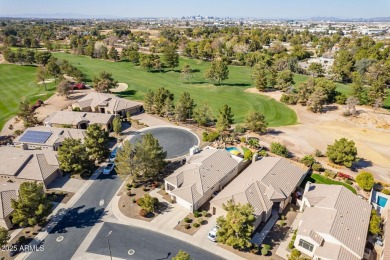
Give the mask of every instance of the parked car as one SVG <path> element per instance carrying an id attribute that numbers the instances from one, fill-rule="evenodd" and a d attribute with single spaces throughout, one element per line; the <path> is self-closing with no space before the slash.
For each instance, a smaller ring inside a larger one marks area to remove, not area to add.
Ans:
<path id="1" fill-rule="evenodd" d="M 70 87 L 71 90 L 76 90 L 76 89 L 80 90 L 82 89 L 86 89 L 86 86 L 84 82 L 81 83 L 71 84 Z"/>
<path id="2" fill-rule="evenodd" d="M 219 228 L 219 226 L 215 226 L 208 234 L 208 239 L 214 242 L 216 242 L 217 238 L 217 232 Z"/>
<path id="3" fill-rule="evenodd" d="M 219 191 L 214 191 L 212 195 L 212 198 L 216 197 L 218 195 Z"/>
<path id="4" fill-rule="evenodd" d="M 113 163 L 109 163 L 103 170 L 103 174 L 105 175 L 109 175 L 114 168 L 115 164 Z"/>
<path id="5" fill-rule="evenodd" d="M 113 150 L 112 151 L 109 157 L 109 161 L 112 162 L 116 161 L 115 160 L 118 149 L 118 148 L 121 149 L 121 146 L 120 146 L 118 147 L 117 147 Z"/>

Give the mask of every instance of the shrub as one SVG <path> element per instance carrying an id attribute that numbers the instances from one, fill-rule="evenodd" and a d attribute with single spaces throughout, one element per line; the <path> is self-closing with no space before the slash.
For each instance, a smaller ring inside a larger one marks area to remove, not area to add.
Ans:
<path id="1" fill-rule="evenodd" d="M 202 135 L 202 141 L 208 141 L 208 133 L 207 132 L 203 132 Z"/>
<path id="2" fill-rule="evenodd" d="M 330 178 L 334 179 L 336 177 L 336 173 L 330 170 L 325 170 L 324 176 Z"/>
<path id="3" fill-rule="evenodd" d="M 322 152 L 323 151 L 321 151 L 318 149 L 316 149 L 315 152 L 315 156 L 318 157 L 323 157 L 324 156 Z"/>
<path id="4" fill-rule="evenodd" d="M 268 155 L 267 151 L 263 150 L 262 150 L 258 152 L 258 155 L 262 157 L 264 157 L 268 156 Z"/>
<path id="5" fill-rule="evenodd" d="M 202 135 L 202 140 L 204 141 L 213 142 L 219 137 L 219 133 L 217 132 L 212 132 L 206 133 L 208 132 L 203 132 Z"/>
<path id="6" fill-rule="evenodd" d="M 200 212 L 197 211 L 196 210 L 193 214 L 195 218 L 197 218 L 201 216 Z"/>
<path id="7" fill-rule="evenodd" d="M 345 182 L 346 183 L 350 185 L 353 185 L 353 181 L 349 179 L 346 179 Z"/>
<path id="8" fill-rule="evenodd" d="M 381 192 L 387 195 L 390 195 L 390 190 L 388 189 L 383 189 Z"/>
<path id="9" fill-rule="evenodd" d="M 343 172 L 338 172 L 337 175 L 337 177 L 349 180 L 352 180 L 353 179 L 350 175 L 342 173 Z"/>
<path id="10" fill-rule="evenodd" d="M 21 244 L 25 243 L 27 239 L 26 238 L 25 236 L 21 236 L 20 238 L 19 236 L 18 242 Z"/>
<path id="11" fill-rule="evenodd" d="M 271 148 L 271 152 L 278 155 L 283 157 L 287 157 L 288 156 L 288 152 L 287 148 L 283 145 L 279 143 L 275 142 L 272 142 L 270 148 Z"/>
<path id="12" fill-rule="evenodd" d="M 244 154 L 244 160 L 251 160 L 253 155 L 253 152 L 251 150 L 247 149 L 245 149 Z"/>
<path id="13" fill-rule="evenodd" d="M 148 190 L 146 186 L 144 184 L 142 187 L 143 191 L 147 191 Z"/>
<path id="14" fill-rule="evenodd" d="M 140 184 L 136 183 L 131 184 L 133 185 L 133 188 L 138 188 L 140 186 L 138 185 Z"/>
<path id="15" fill-rule="evenodd" d="M 200 225 L 199 223 L 195 223 L 194 222 L 193 227 L 197 228 L 201 226 Z"/>
<path id="16" fill-rule="evenodd" d="M 184 222 L 189 223 L 191 222 L 191 219 L 187 217 L 185 217 L 184 220 Z"/>
<path id="17" fill-rule="evenodd" d="M 208 213 L 207 211 L 203 210 L 202 213 L 203 216 L 206 217 L 207 217 Z"/>
<path id="18" fill-rule="evenodd" d="M 136 199 L 134 197 L 132 200 L 133 203 L 136 203 Z"/>
<path id="19" fill-rule="evenodd" d="M 246 143 L 246 137 L 241 137 L 240 140 L 242 143 Z"/>
<path id="20" fill-rule="evenodd" d="M 297 96 L 296 95 L 286 94 L 282 94 L 281 99 L 280 97 L 280 102 L 290 105 L 296 105 L 298 100 Z"/>
<path id="21" fill-rule="evenodd" d="M 308 155 L 304 156 L 301 160 L 301 164 L 302 162 L 305 166 L 309 167 L 313 165 L 316 161 L 312 155 Z"/>
<path id="22" fill-rule="evenodd" d="M 15 136 L 18 136 L 22 134 L 24 132 L 21 130 L 15 130 L 14 133 Z"/>
<path id="23" fill-rule="evenodd" d="M 294 249 L 294 243 L 296 239 L 297 234 L 297 230 L 295 230 L 291 240 L 288 245 L 289 250 L 290 249 Z"/>
<path id="24" fill-rule="evenodd" d="M 139 216 L 145 217 L 148 213 L 148 211 L 144 209 L 141 209 L 139 213 L 141 215 Z"/>
<path id="25" fill-rule="evenodd" d="M 361 188 L 367 191 L 371 190 L 374 184 L 374 178 L 372 174 L 368 172 L 362 172 L 358 174 L 356 178 L 356 181 L 360 188 Z"/>
<path id="26" fill-rule="evenodd" d="M 326 155 L 327 155 L 330 162 L 347 167 L 351 167 L 353 163 L 357 161 L 357 149 L 354 142 L 345 138 L 343 138 L 334 141 L 336 142 L 332 145 L 328 145 Z"/>
<path id="27" fill-rule="evenodd" d="M 126 185 L 127 188 L 132 188 L 132 184 L 128 183 Z"/>
<path id="28" fill-rule="evenodd" d="M 131 190 L 128 190 L 126 194 L 129 196 L 131 196 L 132 195 Z"/>
<path id="29" fill-rule="evenodd" d="M 319 163 L 313 163 L 312 168 L 313 171 L 319 171 L 320 172 L 324 170 L 321 164 Z"/>
<path id="30" fill-rule="evenodd" d="M 250 252 L 254 254 L 258 254 L 259 250 L 259 245 L 255 244 L 252 244 L 250 250 Z"/>
<path id="31" fill-rule="evenodd" d="M 185 227 L 185 229 L 190 229 L 191 227 L 191 225 L 190 224 L 186 224 Z"/>
<path id="32" fill-rule="evenodd" d="M 261 254 L 264 256 L 266 256 L 268 253 L 271 247 L 269 246 L 271 245 L 264 244 L 261 250 Z"/>
<path id="33" fill-rule="evenodd" d="M 235 133 L 245 133 L 246 130 L 242 124 L 236 124 L 234 130 Z"/>

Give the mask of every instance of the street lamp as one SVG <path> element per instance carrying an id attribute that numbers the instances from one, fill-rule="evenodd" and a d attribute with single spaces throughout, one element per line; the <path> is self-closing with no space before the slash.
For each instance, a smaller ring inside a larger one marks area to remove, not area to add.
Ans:
<path id="1" fill-rule="evenodd" d="M 108 235 L 106 237 L 108 245 L 110 255 L 110 259 L 112 260 L 111 247 L 110 249 L 109 237 L 112 233 L 112 231 L 109 231 Z"/>

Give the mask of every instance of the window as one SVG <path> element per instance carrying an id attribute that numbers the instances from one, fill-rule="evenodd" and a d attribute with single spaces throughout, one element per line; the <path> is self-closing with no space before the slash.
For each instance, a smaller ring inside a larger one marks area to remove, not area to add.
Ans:
<path id="1" fill-rule="evenodd" d="M 313 249 L 314 245 L 302 239 L 300 239 L 299 244 L 300 247 L 302 247 L 307 250 L 311 252 L 313 251 Z"/>

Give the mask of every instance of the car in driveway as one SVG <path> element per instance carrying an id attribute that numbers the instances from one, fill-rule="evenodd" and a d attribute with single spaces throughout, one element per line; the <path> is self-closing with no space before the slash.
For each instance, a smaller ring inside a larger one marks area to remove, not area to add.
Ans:
<path id="1" fill-rule="evenodd" d="M 109 175 L 112 171 L 114 168 L 115 164 L 114 163 L 110 163 L 108 164 L 107 164 L 105 168 L 103 170 L 103 174 L 105 175 Z"/>
<path id="2" fill-rule="evenodd" d="M 114 162 L 117 154 L 118 149 L 121 149 L 121 146 L 117 147 L 113 150 L 112 151 L 109 157 L 109 161 L 112 162 Z"/>
<path id="3" fill-rule="evenodd" d="M 217 232 L 219 228 L 219 226 L 215 226 L 208 234 L 208 239 L 214 242 L 216 242 L 217 238 Z"/>

